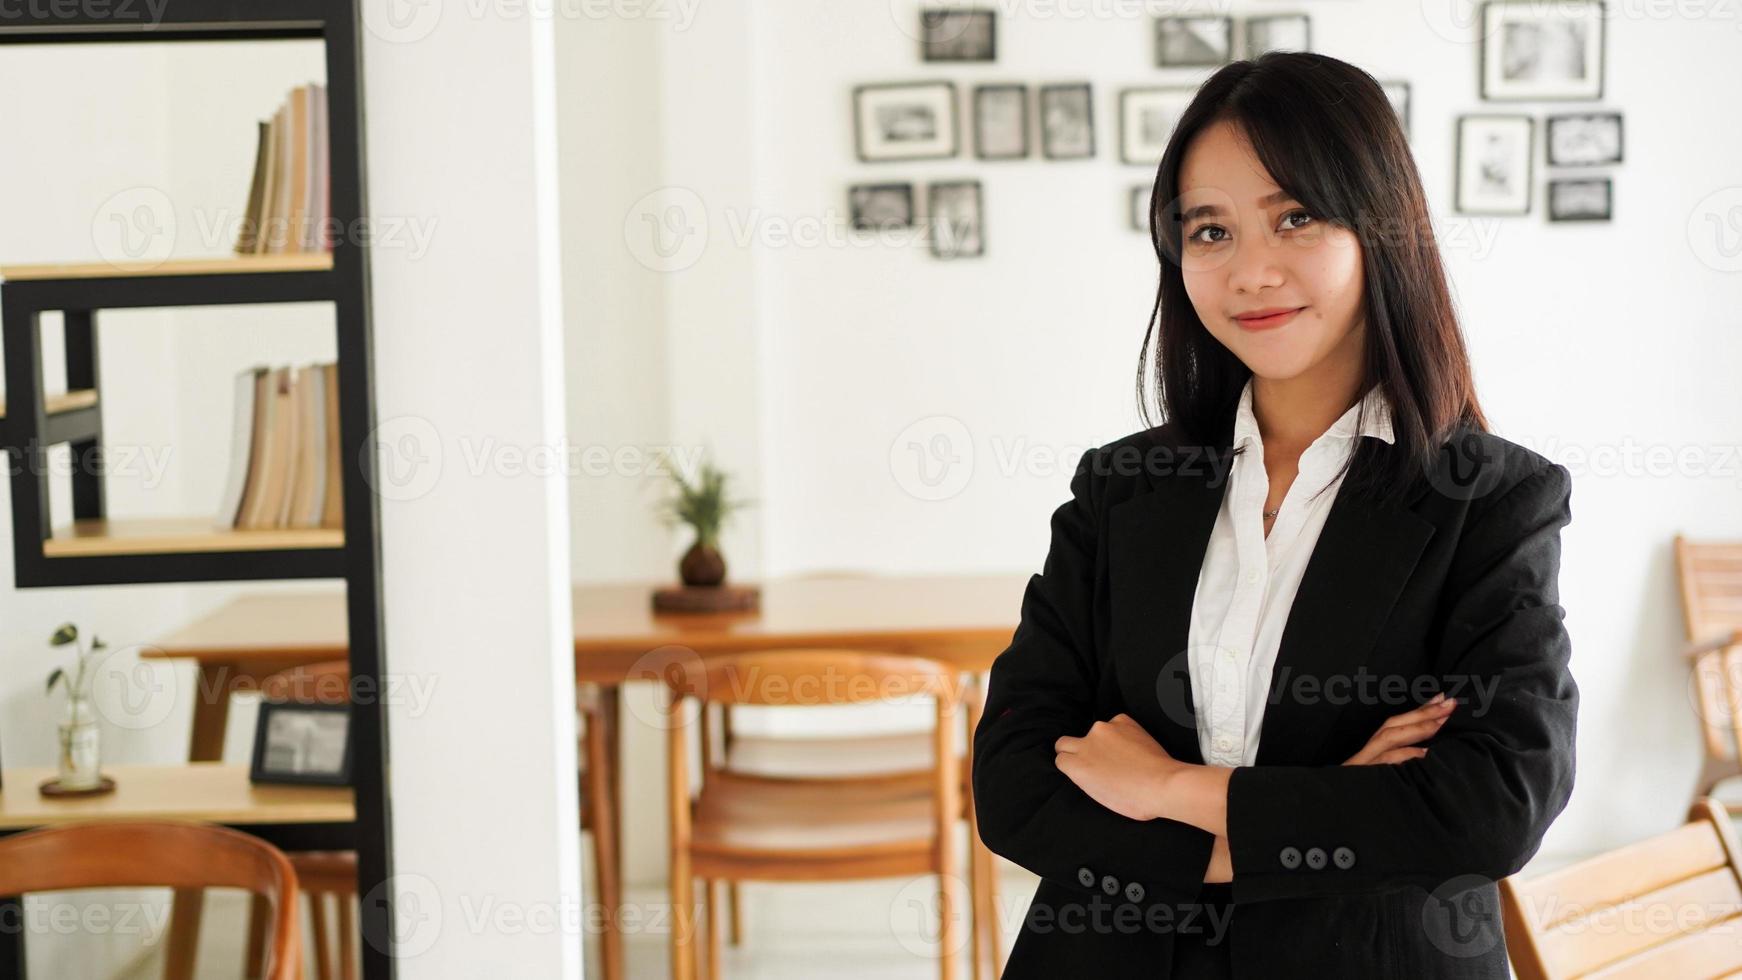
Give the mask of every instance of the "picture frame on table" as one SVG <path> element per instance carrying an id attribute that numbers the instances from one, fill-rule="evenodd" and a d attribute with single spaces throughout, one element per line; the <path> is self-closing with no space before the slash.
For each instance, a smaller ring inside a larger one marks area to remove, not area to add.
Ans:
<path id="1" fill-rule="evenodd" d="M 350 786 L 351 780 L 353 747 L 350 705 L 271 700 L 263 700 L 259 705 L 250 771 L 250 782 L 313 785 Z"/>
<path id="2" fill-rule="evenodd" d="M 1455 159 L 1455 178 L 1454 211 L 1465 214 L 1520 215 L 1529 213 L 1531 201 L 1534 119 L 1527 115 L 1469 114 L 1458 117 Z"/>
<path id="3" fill-rule="evenodd" d="M 855 148 L 859 161 L 866 163 L 954 158 L 959 151 L 956 87 L 951 81 L 864 84 L 853 88 Z"/>
<path id="4" fill-rule="evenodd" d="M 1481 5 L 1480 96 L 1485 101 L 1577 101 L 1603 98 L 1606 68 L 1606 13 L 1603 0 L 1565 0 L 1552 4 L 1540 4 L 1530 0 L 1487 0 Z"/>

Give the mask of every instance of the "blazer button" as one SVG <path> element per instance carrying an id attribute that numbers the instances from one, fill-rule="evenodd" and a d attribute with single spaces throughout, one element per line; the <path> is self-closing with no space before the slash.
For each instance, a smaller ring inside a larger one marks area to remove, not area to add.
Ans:
<path id="1" fill-rule="evenodd" d="M 1128 882 L 1125 888 L 1125 897 L 1131 902 L 1138 903 L 1143 900 L 1145 892 L 1140 883 L 1136 882 Z"/>
<path id="2" fill-rule="evenodd" d="M 1327 856 L 1324 850 L 1316 846 L 1305 851 L 1305 862 L 1308 868 L 1315 870 L 1322 870 L 1326 866 Z"/>
<path id="3" fill-rule="evenodd" d="M 1118 894 L 1120 890 L 1120 885 L 1114 876 L 1106 875 L 1101 880 L 1101 887 L 1103 892 L 1109 896 L 1114 896 Z"/>
<path id="4" fill-rule="evenodd" d="M 1302 856 L 1300 850 L 1292 846 L 1282 848 L 1278 856 L 1284 868 L 1292 870 L 1300 867 Z"/>
<path id="5" fill-rule="evenodd" d="M 1096 877 L 1090 868 L 1083 866 L 1078 869 L 1077 875 L 1079 883 L 1086 887 L 1093 887 L 1096 882 Z"/>
<path id="6" fill-rule="evenodd" d="M 1351 868 L 1355 863 L 1355 853 L 1349 847 L 1337 847 L 1332 854 L 1332 860 L 1336 867 L 1343 870 Z"/>

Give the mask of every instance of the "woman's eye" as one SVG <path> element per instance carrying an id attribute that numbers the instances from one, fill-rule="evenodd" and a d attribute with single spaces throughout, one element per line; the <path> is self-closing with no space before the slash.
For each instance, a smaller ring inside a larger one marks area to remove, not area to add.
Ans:
<path id="1" fill-rule="evenodd" d="M 1313 215 L 1303 210 L 1298 210 L 1290 212 L 1284 216 L 1285 225 L 1290 219 L 1298 217 L 1306 219 L 1309 222 L 1314 220 Z M 1303 225 L 1296 224 L 1288 227 L 1292 229 L 1297 229 Z"/>
<path id="2" fill-rule="evenodd" d="M 1219 226 L 1213 225 L 1205 225 L 1200 227 L 1190 234 L 1187 239 L 1190 242 L 1201 244 L 1212 244 L 1221 239 L 1211 240 L 1207 240 L 1201 237 L 1206 231 L 1218 232 L 1226 235 L 1226 231 Z"/>

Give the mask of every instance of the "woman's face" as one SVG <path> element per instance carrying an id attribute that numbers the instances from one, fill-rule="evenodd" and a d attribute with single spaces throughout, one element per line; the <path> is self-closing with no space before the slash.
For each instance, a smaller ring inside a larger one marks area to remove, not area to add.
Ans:
<path id="1" fill-rule="evenodd" d="M 1364 340 L 1362 252 L 1355 233 L 1308 213 L 1275 184 L 1238 128 L 1225 120 L 1203 129 L 1189 145 L 1181 166 L 1179 211 L 1186 216 L 1182 226 L 1182 268 L 1185 288 L 1202 323 L 1259 378 L 1280 381 L 1327 368 L 1335 375 L 1359 371 Z M 1248 315 L 1280 309 L 1295 313 L 1255 320 Z"/>

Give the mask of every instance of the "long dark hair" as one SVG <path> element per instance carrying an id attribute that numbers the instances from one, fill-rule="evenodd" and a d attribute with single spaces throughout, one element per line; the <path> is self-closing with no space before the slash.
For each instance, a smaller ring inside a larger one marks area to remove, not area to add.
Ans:
<path id="1" fill-rule="evenodd" d="M 1395 112 L 1378 82 L 1369 73 L 1335 58 L 1308 52 L 1272 52 L 1222 67 L 1202 85 L 1180 119 L 1160 163 L 1151 197 L 1150 233 L 1160 265 L 1159 287 L 1137 370 L 1137 397 L 1144 424 L 1155 424 L 1148 405 L 1151 337 L 1156 337 L 1153 392 L 1166 421 L 1178 421 L 1187 438 L 1209 442 L 1224 428 L 1252 371 L 1207 331 L 1188 298 L 1180 264 L 1182 229 L 1178 204 L 1180 167 L 1191 140 L 1205 128 L 1224 119 L 1239 126 L 1273 179 L 1318 219 L 1357 232 L 1362 248 L 1365 282 L 1365 390 L 1377 384 L 1390 407 L 1395 444 L 1388 451 L 1366 439 L 1349 464 L 1346 490 L 1383 496 L 1399 492 L 1426 473 L 1440 447 L 1459 426 L 1487 431 L 1418 172 Z"/>

